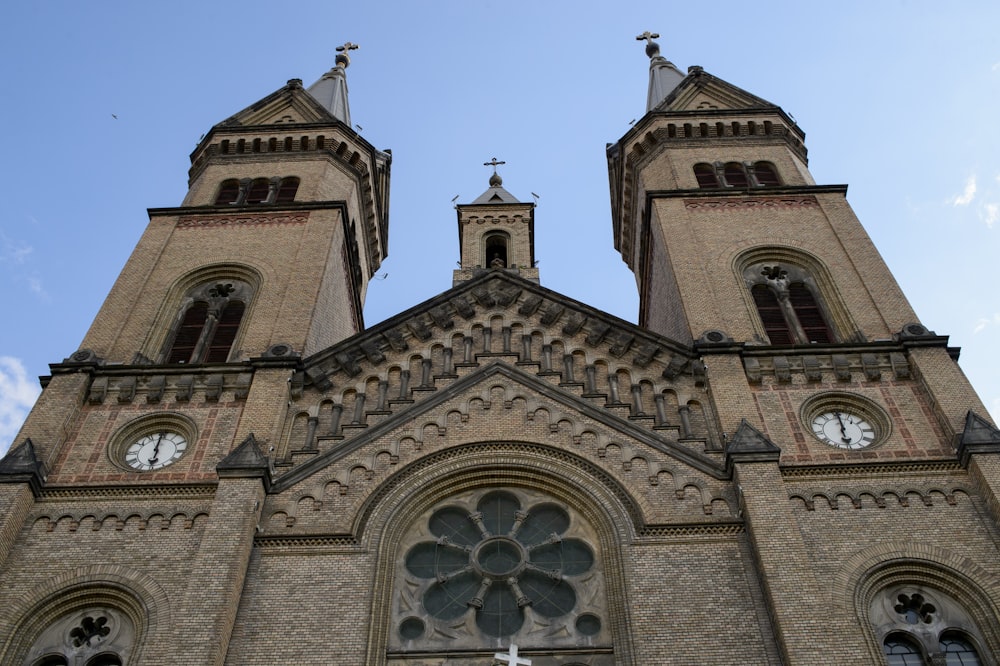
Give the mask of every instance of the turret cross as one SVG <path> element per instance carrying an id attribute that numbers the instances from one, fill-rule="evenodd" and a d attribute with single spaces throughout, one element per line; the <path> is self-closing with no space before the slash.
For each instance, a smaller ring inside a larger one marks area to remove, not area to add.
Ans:
<path id="1" fill-rule="evenodd" d="M 497 166 L 505 164 L 505 161 L 498 161 L 496 157 L 493 157 L 491 161 L 484 163 L 484 166 L 493 166 L 493 173 L 496 174 L 497 172 Z"/>
<path id="2" fill-rule="evenodd" d="M 349 41 L 344 44 L 344 45 L 335 47 L 337 52 L 346 52 L 350 50 L 357 50 L 360 46 Z"/>
<path id="3" fill-rule="evenodd" d="M 657 39 L 661 36 L 657 33 L 653 33 L 648 30 L 635 38 L 639 41 L 646 39 L 645 40 L 649 41 L 653 39 Z"/>
<path id="4" fill-rule="evenodd" d="M 510 666 L 530 666 L 532 662 L 530 659 L 522 658 L 518 657 L 518 649 L 515 644 L 511 644 L 507 654 L 501 653 L 495 653 L 494 658 L 498 661 L 504 662 Z"/>

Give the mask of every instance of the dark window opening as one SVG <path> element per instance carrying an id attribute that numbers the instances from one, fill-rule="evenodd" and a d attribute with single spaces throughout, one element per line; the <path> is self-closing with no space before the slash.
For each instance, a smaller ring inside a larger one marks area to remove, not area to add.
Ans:
<path id="1" fill-rule="evenodd" d="M 503 268 L 509 266 L 508 259 L 508 254 L 507 241 L 506 237 L 498 235 L 494 235 L 487 238 L 485 243 L 486 261 L 487 266 L 493 268 Z"/>
<path id="2" fill-rule="evenodd" d="M 240 191 L 239 181 L 231 179 L 223 182 L 220 187 L 215 203 L 216 205 L 229 204 L 235 203 L 238 199 Z"/>
<path id="3" fill-rule="evenodd" d="M 316 150 L 320 150 L 324 149 L 325 145 L 325 138 L 322 134 L 316 138 Z"/>
<path id="4" fill-rule="evenodd" d="M 757 162 L 754 166 L 754 173 L 757 181 L 760 186 L 767 187 L 779 186 L 781 184 L 778 177 L 776 170 L 773 165 L 767 162 Z"/>
<path id="5" fill-rule="evenodd" d="M 292 137 L 286 137 L 284 140 L 284 151 L 289 152 L 293 151 L 293 141 Z"/>
<path id="6" fill-rule="evenodd" d="M 247 193 L 246 199 L 246 203 L 251 204 L 257 204 L 266 202 L 270 189 L 268 179 L 259 178 L 253 180 Z"/>
<path id="7" fill-rule="evenodd" d="M 239 153 L 244 153 L 245 151 L 245 139 L 239 139 L 237 142 L 236 148 L 236 152 Z"/>
<path id="8" fill-rule="evenodd" d="M 801 327 L 806 336 L 808 342 L 823 343 L 829 343 L 833 341 L 830 330 L 821 310 L 812 293 L 804 283 L 794 283 L 789 286 L 789 300 Z"/>
<path id="9" fill-rule="evenodd" d="M 288 203 L 294 201 L 295 196 L 300 182 L 298 178 L 294 177 L 282 178 L 278 188 L 275 203 Z"/>
<path id="10" fill-rule="evenodd" d="M 207 319 L 209 305 L 205 302 L 195 302 L 187 311 L 177 331 L 166 362 L 173 364 L 190 362 L 199 341 Z"/>
<path id="11" fill-rule="evenodd" d="M 69 664 L 64 656 L 46 656 L 34 662 L 31 666 L 66 666 Z"/>
<path id="12" fill-rule="evenodd" d="M 714 167 L 706 163 L 701 163 L 694 166 L 694 171 L 699 187 L 703 189 L 710 189 L 719 188 L 720 184 Z"/>
<path id="13" fill-rule="evenodd" d="M 946 666 L 980 666 L 982 662 L 972 642 L 959 631 L 946 631 L 940 637 L 940 647 L 946 658 Z"/>
<path id="14" fill-rule="evenodd" d="M 308 150 L 309 146 L 309 136 L 302 136 L 300 139 L 300 149 L 304 151 L 304 150 Z"/>
<path id="15" fill-rule="evenodd" d="M 220 150 L 222 154 L 228 154 L 230 150 L 230 142 L 228 139 L 220 141 Z"/>
<path id="16" fill-rule="evenodd" d="M 748 187 L 749 183 L 746 172 L 741 164 L 734 162 L 730 162 L 725 165 L 724 170 L 724 178 L 728 187 Z"/>
<path id="17" fill-rule="evenodd" d="M 257 153 L 261 151 L 261 138 L 254 138 L 252 144 L 252 152 Z"/>
<path id="18" fill-rule="evenodd" d="M 751 290 L 753 298 L 766 333 L 772 345 L 794 344 L 792 331 L 785 318 L 777 296 L 772 289 L 762 284 L 756 284 Z"/>
<path id="19" fill-rule="evenodd" d="M 277 139 L 272 137 L 268 142 L 268 149 L 267 147 L 268 152 L 276 152 L 277 148 Z"/>
<path id="20" fill-rule="evenodd" d="M 99 655 L 87 662 L 86 666 L 122 666 L 122 661 L 117 655 L 109 654 L 102 655 Z"/>
<path id="21" fill-rule="evenodd" d="M 224 308 L 220 316 L 211 341 L 207 346 L 204 360 L 208 363 L 223 363 L 227 361 L 244 313 L 245 307 L 241 301 L 231 301 Z"/>

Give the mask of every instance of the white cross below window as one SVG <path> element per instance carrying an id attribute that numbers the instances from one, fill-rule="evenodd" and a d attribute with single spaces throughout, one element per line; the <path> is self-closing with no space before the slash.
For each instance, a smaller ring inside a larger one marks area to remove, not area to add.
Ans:
<path id="1" fill-rule="evenodd" d="M 500 653 L 495 653 L 494 658 L 511 666 L 530 666 L 532 662 L 530 659 L 522 658 L 518 658 L 518 647 L 511 643 L 508 654 Z"/>

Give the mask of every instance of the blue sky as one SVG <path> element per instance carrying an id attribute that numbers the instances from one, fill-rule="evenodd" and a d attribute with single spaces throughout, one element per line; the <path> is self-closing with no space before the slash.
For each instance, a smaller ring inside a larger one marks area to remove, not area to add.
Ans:
<path id="1" fill-rule="evenodd" d="M 0 165 L 0 301 L 7 316 L 0 327 L 0 452 L 6 448 L 38 391 L 37 375 L 75 351 L 146 223 L 146 207 L 178 206 L 185 193 L 189 153 L 208 128 L 297 77 L 309 85 L 333 64 L 334 46 L 349 40 L 361 45 L 348 72 L 352 118 L 373 145 L 393 149 L 389 257 L 370 289 L 364 317 L 369 326 L 448 288 L 459 255 L 452 197 L 468 203 L 486 189 L 491 156 L 504 160 L 504 186 L 523 201 L 538 193 L 536 248 L 543 285 L 635 322 L 638 304 L 634 279 L 613 249 L 604 146 L 617 140 L 644 111 L 648 61 L 634 36 L 648 29 L 660 33 L 663 54 L 683 71 L 692 64 L 785 108 L 806 132 L 812 173 L 819 184 L 850 184 L 849 200 L 925 324 L 963 348 L 961 364 L 996 418 L 1000 417 L 1000 301 L 993 267 L 1000 255 L 1000 40 L 1000 2 L 956 2 L 950 9 L 932 1 L 716 3 L 627 2 L 623 11 L 606 2 L 295 2 L 107 2 L 31 1 L 5 7 L 0 59 L 5 158 Z"/>

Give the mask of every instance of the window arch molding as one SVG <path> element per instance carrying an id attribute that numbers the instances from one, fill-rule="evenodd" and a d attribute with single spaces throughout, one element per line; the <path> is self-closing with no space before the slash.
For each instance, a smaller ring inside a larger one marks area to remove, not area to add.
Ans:
<path id="1" fill-rule="evenodd" d="M 629 631 L 629 608 L 623 593 L 625 582 L 624 568 L 619 544 L 633 538 L 641 521 L 639 506 L 624 489 L 586 461 L 566 452 L 537 444 L 504 441 L 500 442 L 477 442 L 437 452 L 391 476 L 366 501 L 355 524 L 357 539 L 379 555 L 373 594 L 373 617 L 369 631 L 367 663 L 384 663 L 390 644 L 389 633 L 398 630 L 393 622 L 391 597 L 398 582 L 397 566 L 407 554 L 403 544 L 420 520 L 455 496 L 488 492 L 498 489 L 513 489 L 515 493 L 542 493 L 556 503 L 573 506 L 578 515 L 592 527 L 595 551 L 599 554 L 607 592 L 608 617 L 600 618 L 610 635 L 616 655 L 623 664 L 635 664 Z"/>
<path id="2" fill-rule="evenodd" d="M 992 666 L 997 664 L 993 657 L 1000 645 L 1000 626 L 997 621 L 999 609 L 978 581 L 993 589 L 998 582 L 993 576 L 964 557 L 933 546 L 923 546 L 919 555 L 911 552 L 916 548 L 912 544 L 891 542 L 864 551 L 847 560 L 830 586 L 842 590 L 845 596 L 841 598 L 845 611 L 854 613 L 860 622 L 871 653 L 871 663 L 884 665 L 883 640 L 894 633 L 912 636 L 926 652 L 938 651 L 938 638 L 950 632 L 958 632 L 975 646 L 982 664 Z M 921 622 L 928 631 L 906 632 L 912 627 L 888 606 L 896 605 L 900 594 L 909 595 L 920 594 L 936 611 L 931 623 Z"/>
<path id="3" fill-rule="evenodd" d="M 119 565 L 96 565 L 77 569 L 55 577 L 41 585 L 20 603 L 13 601 L 0 610 L 0 636 L 6 636 L 0 644 L 0 663 L 32 666 L 45 657 L 63 654 L 52 642 L 51 633 L 62 634 L 63 625 L 67 625 L 88 616 L 93 618 L 100 611 L 113 614 L 116 620 L 130 626 L 128 635 L 117 632 L 117 641 L 97 646 L 86 656 L 86 664 L 103 654 L 115 654 L 126 664 L 139 663 L 147 636 L 157 635 L 162 626 L 171 626 L 166 593 L 155 580 L 137 571 L 124 576 Z"/>
<path id="4" fill-rule="evenodd" d="M 230 351 L 240 349 L 246 328 L 245 323 L 250 320 L 257 296 L 263 283 L 261 272 L 251 266 L 239 264 L 217 264 L 192 270 L 175 281 L 168 291 L 155 318 L 149 335 L 141 353 L 146 362 L 165 363 L 174 340 L 188 310 L 200 298 L 211 298 L 207 292 L 218 284 L 231 285 L 235 290 L 228 297 L 242 302 L 244 307 L 238 328 L 230 345 Z"/>
<path id="5" fill-rule="evenodd" d="M 831 342 L 861 341 L 861 336 L 841 298 L 833 280 L 822 261 L 810 254 L 796 248 L 771 246 L 755 248 L 741 254 L 734 260 L 734 271 L 737 277 L 744 285 L 743 295 L 757 338 L 768 345 L 770 339 L 760 306 L 754 296 L 754 287 L 761 285 L 773 289 L 775 281 L 782 281 L 786 288 L 795 285 L 804 285 L 819 311 L 829 331 Z M 788 323 L 793 332 L 794 343 L 804 344 L 808 342 L 809 332 L 794 328 L 794 320 Z"/>

